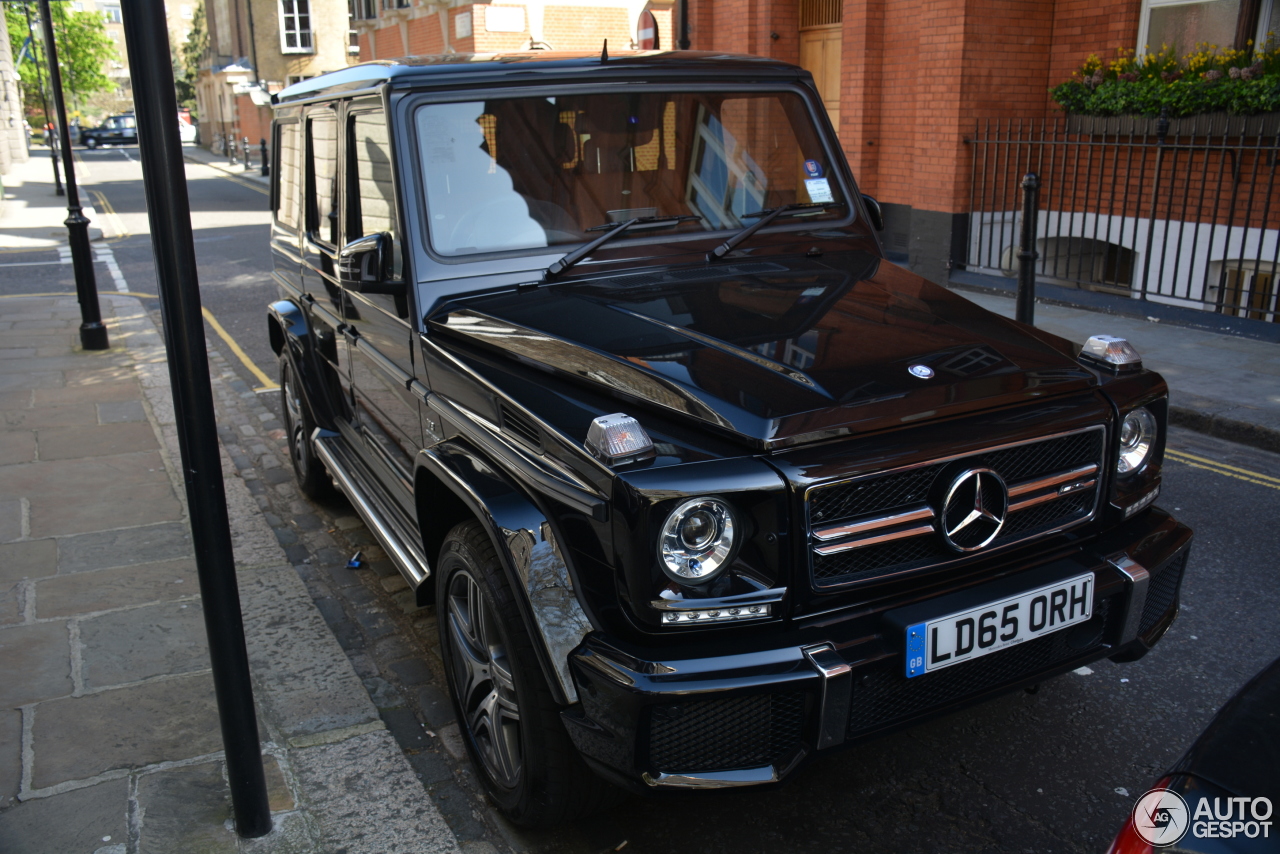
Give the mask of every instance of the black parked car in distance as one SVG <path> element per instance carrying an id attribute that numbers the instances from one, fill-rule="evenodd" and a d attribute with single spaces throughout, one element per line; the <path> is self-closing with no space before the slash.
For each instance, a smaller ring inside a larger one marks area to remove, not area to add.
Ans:
<path id="1" fill-rule="evenodd" d="M 137 143 L 137 132 L 135 116 L 132 112 L 107 117 L 100 125 L 94 128 L 80 129 L 80 141 L 85 147 L 93 149 L 103 145 L 132 145 Z"/>
<path id="2" fill-rule="evenodd" d="M 1192 532 L 1158 507 L 1168 390 L 1125 341 L 1099 336 L 1081 346 L 1000 317 L 884 261 L 875 201 L 860 195 L 807 71 L 761 58 L 690 52 L 598 55 L 538 53 L 425 57 L 358 65 L 291 86 L 275 97 L 272 253 L 280 299 L 268 309 L 295 469 L 302 490 L 314 495 L 335 482 L 360 512 L 424 603 L 436 602 L 442 657 L 467 748 L 490 796 L 514 822 L 549 825 L 586 812 L 612 797 L 599 778 L 641 792 L 772 785 L 815 756 L 1108 657 L 1125 662 L 1142 657 L 1173 623 Z"/>

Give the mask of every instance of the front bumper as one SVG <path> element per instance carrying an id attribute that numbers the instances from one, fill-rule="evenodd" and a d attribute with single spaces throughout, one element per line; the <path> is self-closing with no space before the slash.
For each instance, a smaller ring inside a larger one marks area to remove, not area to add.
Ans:
<path id="1" fill-rule="evenodd" d="M 1026 578 L 1095 572 L 1094 618 L 1085 623 L 1008 648 L 967 663 L 906 679 L 902 637 L 883 612 L 877 616 L 878 631 L 868 634 L 865 614 L 795 631 L 788 644 L 751 652 L 697 657 L 625 648 L 595 633 L 570 655 L 570 666 L 581 703 L 563 714 L 567 729 L 583 757 L 601 774 L 632 789 L 719 788 L 777 783 L 818 752 L 845 746 L 1032 684 L 1105 657 L 1128 662 L 1141 657 L 1160 639 L 1176 617 L 1180 586 L 1191 544 L 1191 530 L 1160 510 L 1153 510 L 1094 540 L 1072 556 L 1025 567 Z M 999 582 L 1006 589 L 1024 574 L 1021 570 Z"/>

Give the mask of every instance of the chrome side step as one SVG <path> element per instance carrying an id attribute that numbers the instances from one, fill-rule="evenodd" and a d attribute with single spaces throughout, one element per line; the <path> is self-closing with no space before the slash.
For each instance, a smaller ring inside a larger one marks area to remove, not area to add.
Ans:
<path id="1" fill-rule="evenodd" d="M 358 461 L 352 460 L 340 437 L 330 435 L 326 436 L 321 428 L 317 428 L 312 437 L 313 447 L 335 482 L 347 497 L 406 579 L 415 590 L 430 578 L 429 564 L 416 537 L 408 536 L 395 521 L 397 513 L 362 483 L 365 478 Z"/>

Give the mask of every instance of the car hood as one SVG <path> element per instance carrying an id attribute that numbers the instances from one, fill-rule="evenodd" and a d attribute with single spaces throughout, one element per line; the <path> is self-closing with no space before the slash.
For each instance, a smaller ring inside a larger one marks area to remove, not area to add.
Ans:
<path id="1" fill-rule="evenodd" d="M 1077 363 L 1071 343 L 1000 317 L 940 287 L 864 252 L 820 259 L 761 260 L 564 283 L 451 301 L 428 320 L 439 341 L 464 340 L 612 391 L 615 395 L 710 425 L 764 449 L 779 448 L 1073 392 L 1096 384 L 1096 377 Z"/>

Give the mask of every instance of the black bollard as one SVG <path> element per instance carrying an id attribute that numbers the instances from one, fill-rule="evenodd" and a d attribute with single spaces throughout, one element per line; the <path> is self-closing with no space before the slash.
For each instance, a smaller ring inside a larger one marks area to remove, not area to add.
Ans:
<path id="1" fill-rule="evenodd" d="M 64 223 L 68 229 L 68 237 L 82 319 L 79 332 L 81 344 L 85 350 L 103 350 L 109 347 L 108 330 L 102 322 L 88 232 L 89 222 L 79 202 L 73 162 L 70 134 L 62 91 L 61 76 L 51 18 L 50 0 L 40 0 L 40 13 L 50 74 L 50 84 L 56 113 L 62 151 L 68 214 Z"/>
<path id="2" fill-rule="evenodd" d="M 1027 173 L 1022 180 L 1023 196 L 1022 221 L 1020 240 L 1018 283 L 1016 305 L 1016 319 L 1023 324 L 1034 325 L 1035 282 L 1035 263 L 1038 257 L 1035 246 L 1037 230 L 1039 182 L 1038 176 L 1034 173 Z"/>
<path id="3" fill-rule="evenodd" d="M 185 174 L 184 170 L 165 10 L 160 0 L 123 0 L 121 5 L 135 101 L 139 145 L 177 429 L 212 671 L 236 830 L 244 838 L 266 836 L 272 826 L 265 781 L 222 474 Z"/>
<path id="4" fill-rule="evenodd" d="M 261 169 L 261 175 L 267 178 L 270 174 L 270 166 L 268 156 L 267 141 L 263 137 L 260 141 Z"/>

